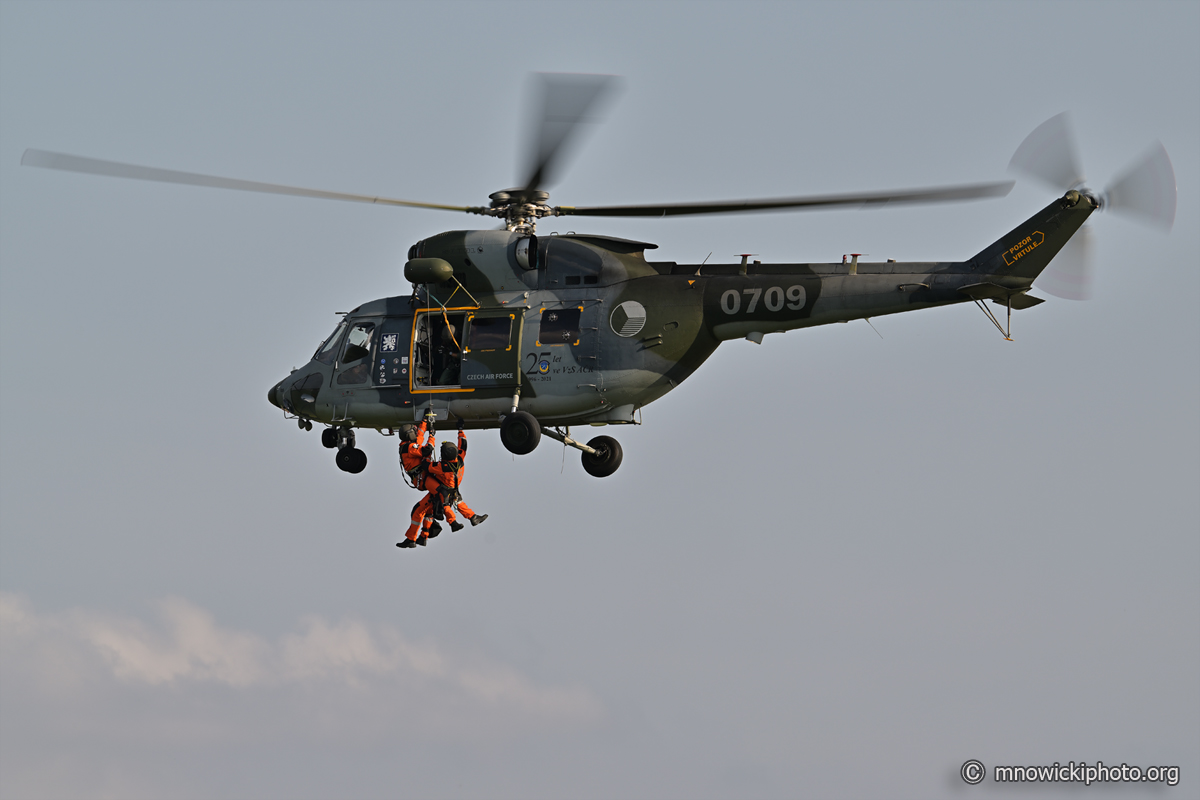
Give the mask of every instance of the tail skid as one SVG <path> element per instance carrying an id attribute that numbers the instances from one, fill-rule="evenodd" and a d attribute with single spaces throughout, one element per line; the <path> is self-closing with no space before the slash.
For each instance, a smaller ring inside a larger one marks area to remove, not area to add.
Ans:
<path id="1" fill-rule="evenodd" d="M 1011 313 L 1014 308 L 1020 310 L 1032 307 L 1045 301 L 1027 294 L 1028 287 L 1009 288 L 992 283 L 978 283 L 959 288 L 960 292 L 970 297 L 1002 334 L 1007 341 L 1011 341 Z M 1002 326 L 997 318 L 983 301 L 988 299 L 997 304 L 1006 306 L 1007 312 L 1006 324 Z"/>

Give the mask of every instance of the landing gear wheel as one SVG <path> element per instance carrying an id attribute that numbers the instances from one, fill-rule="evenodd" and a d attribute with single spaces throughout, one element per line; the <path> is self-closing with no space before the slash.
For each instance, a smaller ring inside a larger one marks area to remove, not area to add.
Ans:
<path id="1" fill-rule="evenodd" d="M 324 447 L 330 449 L 336 448 L 338 443 L 337 428 L 325 428 L 321 434 L 321 442 Z"/>
<path id="2" fill-rule="evenodd" d="M 505 447 L 512 453 L 522 455 L 530 453 L 537 447 L 541 437 L 541 425 L 531 414 L 521 411 L 517 411 L 505 417 L 500 429 L 501 440 Z"/>
<path id="3" fill-rule="evenodd" d="M 606 477 L 614 473 L 620 466 L 623 456 L 623 451 L 618 441 L 608 436 L 598 436 L 588 442 L 588 446 L 597 451 L 595 455 L 587 452 L 582 452 L 582 465 L 586 472 L 595 477 Z"/>
<path id="4" fill-rule="evenodd" d="M 365 469 L 367 462 L 366 454 L 362 451 L 353 447 L 347 447 L 338 451 L 335 460 L 339 469 L 352 474 L 356 474 L 361 472 Z"/>
<path id="5" fill-rule="evenodd" d="M 304 419 L 298 419 L 298 427 L 302 430 L 312 430 L 312 425 L 311 421 Z"/>

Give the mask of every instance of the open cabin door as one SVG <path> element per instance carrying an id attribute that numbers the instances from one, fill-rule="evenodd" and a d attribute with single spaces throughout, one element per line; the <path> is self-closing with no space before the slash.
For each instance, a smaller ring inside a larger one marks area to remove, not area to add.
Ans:
<path id="1" fill-rule="evenodd" d="M 410 387 L 413 394 L 475 391 L 480 388 L 515 387 L 519 381 L 518 373 L 523 309 L 438 309 L 418 309 L 412 326 Z"/>

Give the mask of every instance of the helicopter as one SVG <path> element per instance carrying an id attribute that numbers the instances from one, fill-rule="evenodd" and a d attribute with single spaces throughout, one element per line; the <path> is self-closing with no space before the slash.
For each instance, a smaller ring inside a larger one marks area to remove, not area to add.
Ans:
<path id="1" fill-rule="evenodd" d="M 500 229 L 450 231 L 412 244 L 403 272 L 412 291 L 364 303 L 346 313 L 307 363 L 270 387 L 266 398 L 305 431 L 322 424 L 321 440 L 343 472 L 361 473 L 368 459 L 356 445 L 356 430 L 373 429 L 387 436 L 426 418 L 437 428 L 499 429 L 500 441 L 515 455 L 532 453 L 544 436 L 581 451 L 584 471 L 597 478 L 612 475 L 624 460 L 620 442 L 607 434 L 579 442 L 570 427 L 640 424 L 640 409 L 682 384 L 724 342 L 742 338 L 758 344 L 773 333 L 973 301 L 1009 341 L 1012 313 L 1045 302 L 1028 292 L 1058 254 L 1066 249 L 1043 289 L 1060 297 L 1083 298 L 1089 267 L 1085 222 L 1099 208 L 1125 211 L 1168 230 L 1174 221 L 1176 193 L 1173 169 L 1161 144 L 1099 194 L 1085 187 L 1065 113 L 1044 122 L 1019 146 L 1009 166 L 1066 192 L 963 262 L 862 262 L 852 253 L 839 262 L 765 264 L 742 255 L 740 262 L 687 264 L 647 259 L 655 244 L 598 234 L 569 233 L 538 236 L 537 221 L 548 216 L 652 217 L 951 202 L 1004 196 L 1014 181 L 860 194 L 623 206 L 554 206 L 547 191 L 562 156 L 615 86 L 612 76 L 545 74 L 538 76 L 541 107 L 527 175 L 520 187 L 491 193 L 488 206 L 453 206 L 285 186 L 147 167 L 30 149 L 21 158 L 24 165 L 119 177 L 278 194 L 451 211 L 500 219 Z M 989 305 L 1003 307 L 1004 322 Z"/>

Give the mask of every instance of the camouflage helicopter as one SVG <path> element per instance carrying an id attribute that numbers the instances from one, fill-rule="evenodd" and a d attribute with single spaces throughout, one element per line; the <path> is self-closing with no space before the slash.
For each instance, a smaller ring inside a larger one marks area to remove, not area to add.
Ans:
<path id="1" fill-rule="evenodd" d="M 1064 194 L 966 261 L 865 263 L 855 254 L 839 263 L 764 263 L 682 264 L 646 259 L 654 244 L 595 234 L 536 235 L 537 220 L 548 216 L 649 217 L 958 201 L 1007 195 L 1012 181 L 855 195 L 601 207 L 551 206 L 545 189 L 563 152 L 614 85 L 608 76 L 540 76 L 542 109 L 530 168 L 521 187 L 493 193 L 485 207 L 451 206 L 298 188 L 145 167 L 33 150 L 24 153 L 22 164 L 111 176 L 290 195 L 445 210 L 499 218 L 502 229 L 443 232 L 412 245 L 404 271 L 412 292 L 367 302 L 347 313 L 306 364 L 268 389 L 267 399 L 306 430 L 322 423 L 322 440 L 344 472 L 361 473 L 368 459 L 355 443 L 355 429 L 375 429 L 387 435 L 432 413 L 438 427 L 499 428 L 502 444 L 515 455 L 531 453 L 544 435 L 581 451 L 584 470 L 597 478 L 613 474 L 622 463 L 622 446 L 607 434 L 580 443 L 570 435 L 571 426 L 637 424 L 640 409 L 678 386 L 725 341 L 742 338 L 758 343 L 769 333 L 974 301 L 1008 339 L 1012 312 L 1044 302 L 1028 291 L 1092 213 L 1102 207 L 1126 211 L 1169 229 L 1174 219 L 1176 190 L 1172 166 L 1161 145 L 1100 194 L 1085 188 L 1064 114 L 1045 122 L 1021 144 L 1009 165 L 1041 179 Z M 1080 298 L 1087 286 L 1086 246 L 1077 246 L 1058 261 L 1058 274 L 1041 287 L 1058 296 Z M 1004 324 L 986 301 L 1005 309 Z"/>

